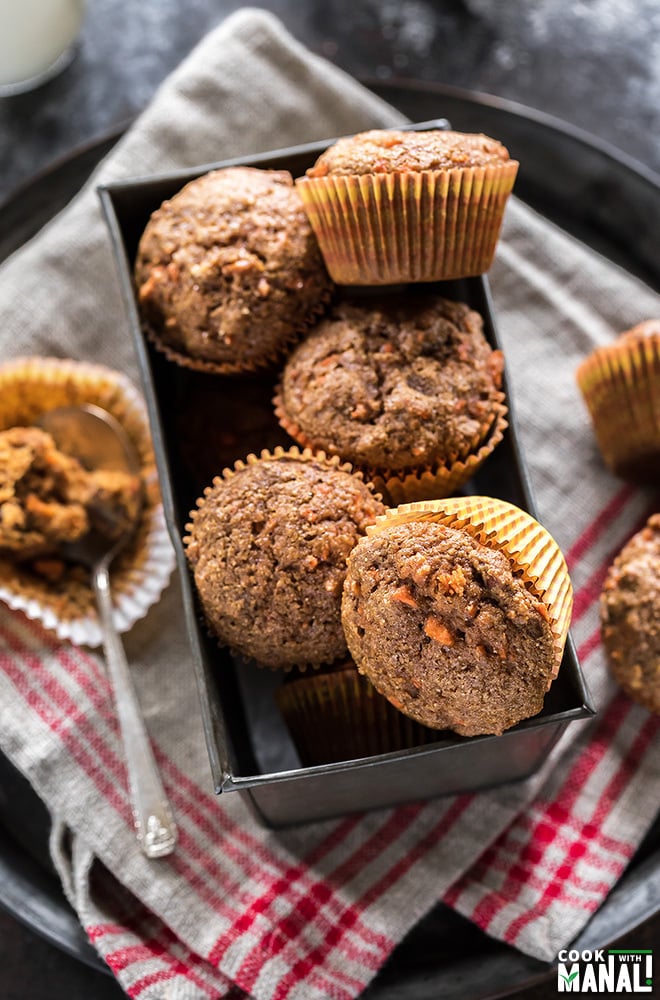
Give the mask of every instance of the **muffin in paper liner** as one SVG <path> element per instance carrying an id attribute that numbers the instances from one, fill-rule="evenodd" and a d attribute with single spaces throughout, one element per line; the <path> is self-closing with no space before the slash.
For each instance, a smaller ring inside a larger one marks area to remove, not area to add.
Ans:
<path id="1" fill-rule="evenodd" d="M 196 523 L 216 489 L 247 468 L 262 465 L 269 462 L 290 461 L 319 464 L 328 469 L 336 470 L 354 478 L 373 502 L 374 508 L 373 521 L 385 508 L 371 483 L 365 481 L 361 472 L 354 470 L 350 463 L 342 462 L 338 456 L 328 456 L 322 452 L 315 453 L 308 449 L 301 450 L 295 446 L 288 449 L 278 446 L 271 451 L 264 449 L 258 455 L 251 453 L 243 460 L 237 460 L 232 467 L 225 468 L 204 491 L 203 495 L 196 502 L 196 507 L 190 513 L 190 521 L 186 525 L 183 543 L 193 576 L 195 568 L 193 553 L 196 542 L 194 535 Z M 287 658 L 276 649 L 273 654 L 254 655 L 254 642 L 250 642 L 250 650 L 238 648 L 238 644 L 218 635 L 204 607 L 204 601 L 195 579 L 196 588 L 209 634 L 229 649 L 234 656 L 253 659 L 257 666 L 275 670 L 290 671 L 294 666 L 299 670 L 316 669 L 324 664 L 332 663 L 337 657 L 345 654 L 345 645 L 342 641 L 343 648 L 325 654 L 321 652 L 321 641 L 317 643 L 314 658 Z M 341 633 L 339 610 L 342 588 L 338 591 L 337 616 L 337 629 Z M 295 632 L 296 623 L 292 620 L 286 624 L 289 632 Z M 268 645 L 273 648 L 271 640 Z"/>
<path id="2" fill-rule="evenodd" d="M 478 470 L 501 441 L 508 424 L 507 417 L 508 411 L 503 393 L 498 393 L 494 406 L 493 418 L 485 433 L 481 433 L 472 443 L 472 449 L 467 455 L 455 456 L 447 461 L 400 471 L 396 471 L 353 464 L 386 500 L 393 505 L 420 500 L 444 498 L 458 491 Z M 283 429 L 302 447 L 318 454 L 325 454 L 324 450 L 305 434 L 298 424 L 290 418 L 284 409 L 280 386 L 273 400 L 275 414 Z"/>
<path id="3" fill-rule="evenodd" d="M 543 607 L 552 632 L 555 655 L 555 667 L 547 687 L 558 674 L 569 629 L 573 604 L 573 591 L 565 559 L 559 547 L 548 531 L 529 514 L 509 502 L 494 498 L 478 496 L 468 496 L 404 504 L 388 511 L 366 530 L 369 536 L 392 525 L 415 521 L 433 521 L 452 528 L 465 530 L 484 545 L 500 550 L 510 561 L 515 575 L 520 577 L 529 591 L 535 596 Z"/>
<path id="4" fill-rule="evenodd" d="M 336 283 L 346 285 L 371 285 L 447 280 L 484 274 L 492 264 L 508 197 L 513 188 L 518 168 L 518 161 L 510 160 L 500 165 L 434 170 L 297 178 L 296 183 L 331 277 Z"/>
<path id="5" fill-rule="evenodd" d="M 187 369 L 214 375 L 247 375 L 276 366 L 300 338 L 312 328 L 325 311 L 332 297 L 332 290 L 328 289 L 317 301 L 315 307 L 298 327 L 292 330 L 288 339 L 282 341 L 277 350 L 265 353 L 258 361 L 217 362 L 187 354 L 176 349 L 163 340 L 157 329 L 144 316 L 140 316 L 140 325 L 145 338 L 170 362 Z"/>
<path id="6" fill-rule="evenodd" d="M 357 669 L 354 663 L 349 659 L 309 674 L 290 673 L 275 693 L 276 703 L 286 724 L 303 766 L 314 766 L 341 760 L 357 759 L 437 742 L 439 733 L 424 726 L 395 709 Z"/>
<path id="7" fill-rule="evenodd" d="M 42 415 L 56 407 L 93 404 L 108 411 L 123 425 L 140 457 L 144 497 L 142 513 L 135 534 L 113 561 L 110 569 L 115 623 L 119 631 L 126 632 L 157 602 L 174 569 L 174 553 L 164 520 L 156 469 L 145 406 L 138 392 L 123 374 L 98 364 L 57 358 L 35 356 L 18 358 L 0 365 L 0 430 L 36 424 Z M 88 569 L 79 565 L 69 564 L 61 581 L 50 581 L 3 557 L 0 561 L 0 599 L 12 609 L 21 611 L 55 633 L 59 639 L 93 647 L 101 646 L 103 640 Z"/>
<path id="8" fill-rule="evenodd" d="M 221 374 L 248 372 L 271 365 L 282 356 L 298 334 L 307 329 L 330 295 L 332 285 L 290 172 L 235 165 L 208 171 L 189 181 L 157 207 L 148 220 L 140 238 L 135 259 L 134 276 L 137 303 L 146 337 L 173 362 L 193 370 Z"/>
<path id="9" fill-rule="evenodd" d="M 634 482 L 660 484 L 660 319 L 645 321 L 620 335 L 613 343 L 595 350 L 578 366 L 576 379 L 590 414 L 596 438 L 605 463 L 615 475 Z"/>

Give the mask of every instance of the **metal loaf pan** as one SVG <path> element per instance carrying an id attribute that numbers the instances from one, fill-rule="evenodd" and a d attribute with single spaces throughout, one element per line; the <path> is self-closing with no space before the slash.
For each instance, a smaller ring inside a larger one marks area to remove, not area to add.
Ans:
<path id="1" fill-rule="evenodd" d="M 167 523 L 176 550 L 192 664 L 195 672 L 215 792 L 237 791 L 247 799 L 265 824 L 276 827 L 433 797 L 476 790 L 526 778 L 538 768 L 569 722 L 594 714 L 570 636 L 558 677 L 546 698 L 542 712 L 498 736 L 463 738 L 443 731 L 436 742 L 409 750 L 303 768 L 280 717 L 273 696 L 281 675 L 232 658 L 209 635 L 199 611 L 181 540 L 191 508 L 215 475 L 249 453 L 291 443 L 273 416 L 271 402 L 276 373 L 244 377 L 212 376 L 177 367 L 151 346 L 141 330 L 132 276 L 133 263 L 139 239 L 152 211 L 189 181 L 213 168 L 237 164 L 290 171 L 294 176 L 302 175 L 329 143 L 324 142 L 167 174 L 114 183 L 99 189 L 115 255 L 131 333 L 135 343 L 151 425 Z M 501 442 L 465 492 L 501 497 L 535 514 L 531 490 L 516 433 L 516 415 L 510 411 L 510 426 Z M 445 296 L 465 301 L 483 315 L 486 335 L 494 347 L 499 347 L 486 277 L 436 284 Z M 445 122 L 430 122 L 413 128 L 447 127 Z"/>

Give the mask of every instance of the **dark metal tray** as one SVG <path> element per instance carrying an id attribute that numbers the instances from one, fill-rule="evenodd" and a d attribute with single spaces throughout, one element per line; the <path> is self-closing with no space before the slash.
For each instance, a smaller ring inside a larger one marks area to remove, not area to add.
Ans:
<path id="1" fill-rule="evenodd" d="M 235 660 L 210 637 L 196 606 L 193 580 L 186 563 L 182 540 L 194 503 L 215 476 L 248 453 L 291 443 L 274 418 L 272 402 L 278 372 L 246 377 L 208 375 L 175 365 L 151 344 L 141 327 L 132 274 L 138 241 L 152 213 L 185 184 L 213 168 L 237 164 L 289 171 L 295 177 L 303 175 L 329 143 L 323 142 L 159 176 L 116 182 L 99 189 L 113 244 L 128 319 L 137 352 L 152 431 L 167 522 L 178 559 L 192 658 L 197 678 L 206 740 L 217 792 L 239 790 L 265 824 L 275 826 L 315 820 L 447 794 L 471 791 L 529 777 L 540 765 L 569 722 L 593 713 L 570 637 L 558 677 L 545 700 L 542 712 L 495 737 L 462 738 L 443 731 L 433 743 L 399 752 L 302 768 L 278 715 L 272 688 L 282 677 Z M 509 401 L 509 429 L 465 492 L 505 499 L 534 514 L 534 503 Z M 485 277 L 432 284 L 438 294 L 468 303 L 484 317 L 484 331 L 493 348 L 500 348 Z M 428 121 L 412 127 L 419 130 L 447 126 L 444 121 Z M 410 285 L 399 295 L 414 296 L 422 286 Z"/>
<path id="2" fill-rule="evenodd" d="M 439 84 L 376 83 L 372 87 L 414 120 L 446 114 L 458 129 L 480 129 L 500 137 L 526 166 L 516 185 L 516 194 L 563 227 L 660 290 L 660 269 L 657 262 L 657 233 L 660 229 L 660 178 L 604 144 L 545 115 L 499 99 L 462 92 Z M 398 948 L 364 996 L 374 1000 L 484 1000 L 522 991 L 530 1000 L 557 993 L 552 968 L 491 939 L 443 905 L 438 905 Z M 27 784 L 4 758 L 0 757 L 0 906 L 55 945 L 98 970 L 96 996 L 115 996 L 115 985 L 104 982 L 107 969 L 89 945 L 66 901 L 48 860 L 49 817 Z M 576 942 L 577 947 L 602 947 L 628 934 L 630 947 L 652 947 L 660 932 L 660 822 L 655 823 L 623 878 Z M 36 178 L 0 209 L 0 260 L 28 239 L 78 190 L 95 164 L 123 131 L 117 130 Z M 563 164 L 561 184 L 557 175 L 557 161 Z"/>

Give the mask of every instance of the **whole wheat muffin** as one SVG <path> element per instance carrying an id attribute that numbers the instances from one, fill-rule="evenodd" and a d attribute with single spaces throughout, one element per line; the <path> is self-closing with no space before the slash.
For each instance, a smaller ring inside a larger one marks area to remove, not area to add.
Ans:
<path id="1" fill-rule="evenodd" d="M 192 181 L 154 212 L 139 243 L 135 271 L 140 309 L 149 330 L 161 344 L 186 358 L 219 366 L 222 371 L 250 370 L 273 360 L 318 311 L 329 293 L 330 283 L 315 239 L 289 172 L 240 167 L 215 170 Z"/>
<path id="2" fill-rule="evenodd" d="M 602 592 L 600 605 L 602 639 L 614 677 L 628 695 L 655 713 L 660 715 L 660 513 L 650 517 L 645 527 L 635 534 L 616 557 L 608 572 Z"/>
<path id="3" fill-rule="evenodd" d="M 462 735 L 497 734 L 541 710 L 545 693 L 555 672 L 555 648 L 546 609 L 513 572 L 510 562 L 501 551 L 484 546 L 467 532 L 431 522 L 416 521 L 392 526 L 360 541 L 349 558 L 342 607 L 342 618 L 348 647 L 360 671 L 402 712 L 433 729 L 450 729 Z"/>
<path id="4" fill-rule="evenodd" d="M 439 463 L 450 463 L 475 451 L 490 432 L 501 399 L 503 360 L 501 352 L 493 350 L 484 337 L 482 317 L 466 305 L 428 293 L 416 295 L 409 293 L 374 299 L 341 301 L 292 352 L 285 366 L 276 405 L 283 425 L 299 443 L 333 453 L 363 468 L 396 472 Z"/>
<path id="5" fill-rule="evenodd" d="M 488 136 L 437 130 L 412 130 L 373 130 L 337 140 L 296 183 L 331 277 L 340 285 L 385 285 L 403 282 L 431 282 L 481 274 L 490 269 L 507 201 L 519 167 L 502 144 Z"/>
<path id="6" fill-rule="evenodd" d="M 306 456 L 286 454 L 275 456 L 266 455 L 216 479 L 193 514 L 185 548 L 207 623 L 223 645 L 270 668 L 287 668 L 293 665 L 319 665 L 345 655 L 346 645 L 339 616 L 347 556 L 377 515 L 384 512 L 384 507 L 360 478 L 331 462 Z"/>

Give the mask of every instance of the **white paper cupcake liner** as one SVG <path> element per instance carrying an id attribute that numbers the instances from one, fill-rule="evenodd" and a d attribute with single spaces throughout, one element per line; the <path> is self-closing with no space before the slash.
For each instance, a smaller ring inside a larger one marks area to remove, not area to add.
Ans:
<path id="1" fill-rule="evenodd" d="M 35 423 L 44 412 L 59 406 L 92 403 L 108 410 L 124 427 L 140 455 L 144 496 L 144 505 L 134 541 L 130 541 L 111 565 L 110 575 L 114 609 L 113 620 L 119 632 L 127 632 L 158 601 L 174 570 L 175 556 L 164 519 L 145 405 L 139 393 L 124 375 L 100 365 L 55 358 L 25 357 L 0 365 L 0 429 Z M 102 645 L 103 638 L 91 585 L 78 586 L 76 597 L 67 598 L 66 587 L 60 592 L 44 579 L 28 576 L 5 558 L 0 563 L 0 599 L 10 608 L 21 612 L 55 634 L 59 639 L 94 648 Z"/>

